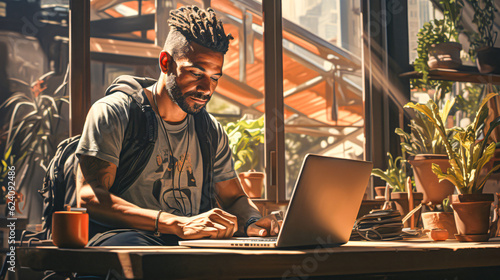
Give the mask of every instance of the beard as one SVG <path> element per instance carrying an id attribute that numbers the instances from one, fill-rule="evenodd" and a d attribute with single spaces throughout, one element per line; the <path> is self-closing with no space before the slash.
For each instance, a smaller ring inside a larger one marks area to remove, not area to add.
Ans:
<path id="1" fill-rule="evenodd" d="M 170 99 L 174 102 L 185 112 L 189 114 L 196 114 L 200 112 L 206 105 L 210 101 L 211 97 L 210 95 L 206 95 L 200 92 L 194 91 L 190 91 L 183 94 L 175 79 L 175 75 L 171 74 L 166 76 L 166 88 L 169 95 Z M 187 99 L 191 97 L 194 97 L 202 100 L 206 100 L 205 104 L 199 104 L 195 103 L 192 105 L 188 104 Z"/>

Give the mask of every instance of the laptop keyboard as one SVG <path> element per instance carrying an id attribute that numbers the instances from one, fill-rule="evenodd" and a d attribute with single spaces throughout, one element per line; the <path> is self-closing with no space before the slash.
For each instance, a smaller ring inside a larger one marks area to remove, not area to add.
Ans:
<path id="1" fill-rule="evenodd" d="M 268 238 L 251 238 L 245 239 L 246 241 L 255 242 L 276 242 L 277 240 L 277 238 L 275 237 L 270 237 Z"/>
<path id="2" fill-rule="evenodd" d="M 275 242 L 277 241 L 277 237 L 234 237 L 231 239 L 236 240 L 246 241 L 255 242 Z"/>
<path id="3" fill-rule="evenodd" d="M 274 247 L 273 245 L 277 242 L 277 238 L 275 237 L 246 237 L 242 238 L 236 238 L 236 240 L 234 240 L 239 242 L 231 243 L 232 248 L 233 247 L 256 247 L 260 248 L 267 247 Z"/>

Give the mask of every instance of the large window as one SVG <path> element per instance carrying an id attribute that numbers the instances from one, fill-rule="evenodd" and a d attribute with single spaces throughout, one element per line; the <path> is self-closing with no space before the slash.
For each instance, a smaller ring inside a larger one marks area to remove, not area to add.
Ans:
<path id="1" fill-rule="evenodd" d="M 361 35 L 360 1 L 320 0 L 283 0 L 281 5 L 283 20 L 282 32 L 283 60 L 283 80 L 274 81 L 283 85 L 284 108 L 266 106 L 266 80 L 265 69 L 271 62 L 264 59 L 265 50 L 264 39 L 264 23 L 262 1 L 252 0 L 223 0 L 201 1 L 197 0 L 147 1 L 133 1 L 115 3 L 96 2 L 92 4 L 94 27 L 102 27 L 90 41 L 94 59 L 93 69 L 105 76 L 98 79 L 104 88 L 104 81 L 116 74 L 127 72 L 132 73 L 156 74 L 150 70 L 157 66 L 156 57 L 169 31 L 165 24 L 155 24 L 154 28 L 148 23 L 152 14 L 157 22 L 165 22 L 170 10 L 186 5 L 211 6 L 223 22 L 226 33 L 231 33 L 234 38 L 225 57 L 224 74 L 207 109 L 227 128 L 234 124 L 253 123 L 252 131 L 259 127 L 262 134 L 273 135 L 281 129 L 276 123 L 266 122 L 266 126 L 255 127 L 264 116 L 275 115 L 284 123 L 284 143 L 280 144 L 273 139 L 266 139 L 263 143 L 253 144 L 246 148 L 249 156 L 237 164 L 237 173 L 253 169 L 267 173 L 267 191 L 260 197 L 275 202 L 276 192 L 281 193 L 279 200 L 288 199 L 305 154 L 312 153 L 342 157 L 362 159 L 364 151 L 364 123 L 361 78 Z M 273 165 L 276 161 L 286 164 L 284 181 L 269 178 L 279 166 Z M 134 28 L 126 24 L 127 19 L 138 21 Z M 230 135 L 237 142 L 239 133 L 234 133 Z M 238 152 L 241 146 L 235 145 L 234 152 Z M 125 67 L 126 63 L 134 65 L 132 69 Z M 275 146 L 269 154 L 270 142 Z M 281 155 L 282 160 L 274 156 Z"/>

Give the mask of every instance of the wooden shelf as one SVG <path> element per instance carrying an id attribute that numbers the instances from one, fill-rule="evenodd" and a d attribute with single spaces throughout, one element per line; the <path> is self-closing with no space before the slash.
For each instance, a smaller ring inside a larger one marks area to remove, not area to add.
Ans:
<path id="1" fill-rule="evenodd" d="M 489 83 L 497 85 L 500 85 L 500 75 L 496 74 L 484 74 L 480 73 L 476 67 L 468 66 L 462 66 L 457 69 L 444 69 L 438 68 L 429 70 L 429 79 L 436 80 L 442 80 L 464 82 L 478 83 L 485 84 Z M 421 78 L 423 75 L 415 71 L 399 74 L 400 77 L 409 78 Z"/>

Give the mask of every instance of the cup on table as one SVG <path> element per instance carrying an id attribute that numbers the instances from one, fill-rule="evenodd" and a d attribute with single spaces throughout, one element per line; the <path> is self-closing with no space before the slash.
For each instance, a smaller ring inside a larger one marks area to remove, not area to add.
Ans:
<path id="1" fill-rule="evenodd" d="M 88 242 L 89 232 L 89 217 L 84 208 L 74 208 L 69 211 L 57 211 L 53 213 L 52 224 L 52 238 L 53 242 L 57 247 L 64 248 L 84 248 Z"/>

